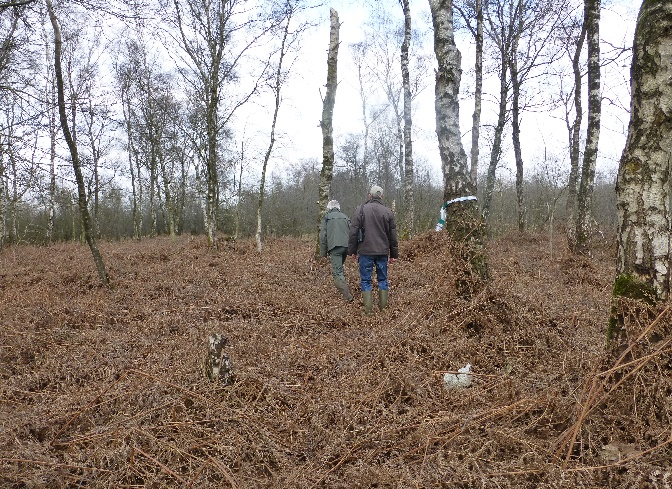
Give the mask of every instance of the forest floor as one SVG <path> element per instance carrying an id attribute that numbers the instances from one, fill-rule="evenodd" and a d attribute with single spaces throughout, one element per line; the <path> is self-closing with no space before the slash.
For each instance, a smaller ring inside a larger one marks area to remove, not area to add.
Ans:
<path id="1" fill-rule="evenodd" d="M 615 266 L 612 246 L 598 244 L 592 257 L 571 256 L 559 232 L 552 247 L 546 235 L 509 234 L 487 244 L 490 281 L 478 282 L 459 258 L 463 251 L 444 234 L 431 232 L 401 243 L 400 259 L 390 266 L 390 308 L 363 317 L 355 261 L 349 258 L 345 268 L 356 302 L 345 304 L 332 284 L 329 264 L 313 260 L 314 242 L 310 239 L 271 239 L 259 256 L 252 241 L 222 242 L 218 250 L 209 250 L 203 237 L 160 238 L 99 244 L 113 283 L 111 290 L 100 286 L 88 248 L 77 243 L 7 247 L 0 255 L 0 488 L 310 488 L 595 488 L 672 487 L 672 316 L 668 304 L 646 310 L 630 303 L 619 306 L 627 327 L 621 336 L 607 348 L 606 336 Z M 224 334 L 235 380 L 230 386 L 203 376 L 208 335 Z M 447 389 L 442 376 L 471 363 L 472 384 L 463 388 Z"/>

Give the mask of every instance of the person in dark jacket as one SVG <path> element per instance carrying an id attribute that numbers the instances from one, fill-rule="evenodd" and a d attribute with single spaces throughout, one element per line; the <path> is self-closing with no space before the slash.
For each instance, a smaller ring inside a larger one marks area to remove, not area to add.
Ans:
<path id="1" fill-rule="evenodd" d="M 339 202 L 335 200 L 330 200 L 327 205 L 327 212 L 322 221 L 320 229 L 320 256 L 325 258 L 329 255 L 331 262 L 333 280 L 336 287 L 346 301 L 351 302 L 354 300 L 353 296 L 350 291 L 345 277 L 344 266 L 348 251 L 348 241 L 350 220 L 345 214 L 340 211 L 340 206 Z"/>
<path id="2" fill-rule="evenodd" d="M 370 314 L 372 309 L 372 275 L 375 266 L 379 297 L 379 307 L 381 311 L 387 307 L 389 290 L 388 273 L 388 255 L 391 263 L 398 258 L 398 240 L 395 214 L 383 204 L 383 189 L 375 184 L 370 190 L 367 201 L 356 209 L 350 225 L 348 245 L 348 254 L 353 255 L 358 259 L 359 264 L 360 280 L 365 314 Z M 360 228 L 363 228 L 363 239 L 358 238 Z"/>

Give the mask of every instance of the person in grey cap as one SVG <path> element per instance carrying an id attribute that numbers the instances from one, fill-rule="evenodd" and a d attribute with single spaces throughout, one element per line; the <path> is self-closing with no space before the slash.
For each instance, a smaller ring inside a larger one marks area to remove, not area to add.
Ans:
<path id="1" fill-rule="evenodd" d="M 336 287 L 346 301 L 351 302 L 354 300 L 345 277 L 344 266 L 348 251 L 348 237 L 350 220 L 345 214 L 340 211 L 340 203 L 334 199 L 328 202 L 326 207 L 327 211 L 321 223 L 320 230 L 320 256 L 325 258 L 329 255 L 331 262 L 333 280 Z"/>
<path id="2" fill-rule="evenodd" d="M 370 314 L 372 309 L 372 278 L 374 267 L 376 272 L 379 300 L 378 306 L 381 311 L 388 305 L 389 284 L 388 279 L 388 255 L 391 262 L 398 258 L 398 240 L 395 214 L 382 203 L 384 191 L 381 187 L 375 185 L 370 188 L 367 201 L 356 209 L 350 225 L 348 245 L 348 254 L 353 255 L 358 259 L 363 306 L 365 314 Z"/>

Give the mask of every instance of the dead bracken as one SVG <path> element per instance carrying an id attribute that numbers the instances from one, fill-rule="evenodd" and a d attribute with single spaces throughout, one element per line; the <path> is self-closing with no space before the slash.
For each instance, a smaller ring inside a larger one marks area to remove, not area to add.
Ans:
<path id="1" fill-rule="evenodd" d="M 672 450 L 672 319 L 668 303 L 657 307 L 622 301 L 617 307 L 627 326 L 620 343 L 605 348 L 615 267 L 613 253 L 605 246 L 589 258 L 570 255 L 558 237 L 551 250 L 546 235 L 510 234 L 491 242 L 487 248 L 491 279 L 483 284 L 462 264 L 462 250 L 443 233 L 431 232 L 401 243 L 400 260 L 390 266 L 390 308 L 364 318 L 359 300 L 346 304 L 333 288 L 329 265 L 313 261 L 314 238 L 268 240 L 260 256 L 253 241 L 225 242 L 216 251 L 208 249 L 204 236 L 100 243 L 114 287 L 101 287 L 87 247 L 75 244 L 7 247 L 0 256 L 0 487 L 14 488 L 235 487 L 340 488 L 365 487 L 591 488 L 670 487 Z M 202 372 L 211 333 L 222 334 L 235 371 L 234 383 L 210 381 Z M 443 376 L 471 363 L 471 384 L 464 389 L 445 389 Z M 355 262 L 348 258 L 345 269 L 353 295 L 359 295 Z M 456 291 L 457 284 L 470 287 L 468 297 Z"/>

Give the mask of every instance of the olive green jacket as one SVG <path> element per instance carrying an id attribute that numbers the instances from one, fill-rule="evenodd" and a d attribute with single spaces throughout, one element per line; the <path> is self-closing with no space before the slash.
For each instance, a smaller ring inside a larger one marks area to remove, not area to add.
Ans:
<path id="1" fill-rule="evenodd" d="M 320 257 L 326 257 L 328 252 L 337 246 L 344 247 L 348 247 L 348 237 L 350 222 L 348 216 L 336 209 L 332 209 L 323 218 L 320 228 Z"/>

